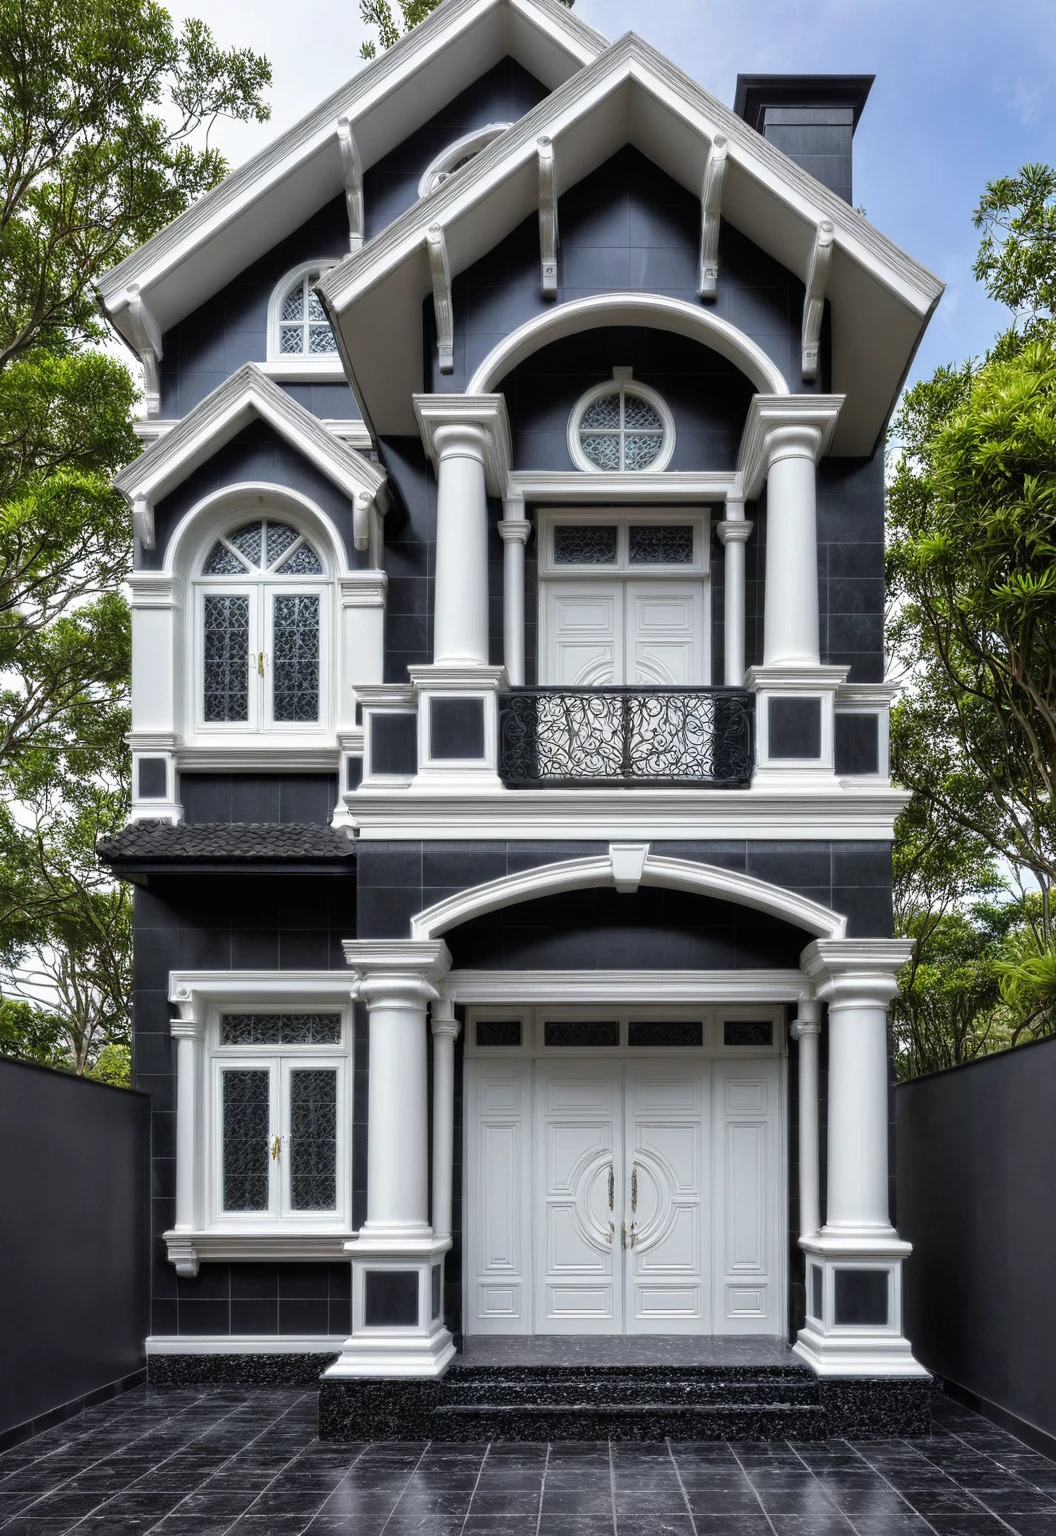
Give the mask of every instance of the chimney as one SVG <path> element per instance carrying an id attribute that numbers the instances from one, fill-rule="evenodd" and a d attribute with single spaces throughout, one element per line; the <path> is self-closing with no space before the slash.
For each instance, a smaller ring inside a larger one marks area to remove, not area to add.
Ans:
<path id="1" fill-rule="evenodd" d="M 871 75 L 738 75 L 734 110 L 754 129 L 848 203 L 852 203 L 852 139 L 875 77 Z"/>

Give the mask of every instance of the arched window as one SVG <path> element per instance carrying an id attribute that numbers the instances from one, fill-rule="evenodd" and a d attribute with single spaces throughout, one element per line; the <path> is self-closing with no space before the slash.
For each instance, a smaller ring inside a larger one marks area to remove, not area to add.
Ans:
<path id="1" fill-rule="evenodd" d="M 289 272 L 277 287 L 271 303 L 269 321 L 269 355 L 271 359 L 315 357 L 337 360 L 337 344 L 321 302 L 313 290 L 322 275 L 334 262 L 319 261 Z"/>
<path id="2" fill-rule="evenodd" d="M 658 472 L 666 468 L 674 452 L 675 440 L 674 422 L 665 403 L 656 391 L 634 381 L 631 368 L 616 368 L 612 381 L 596 387 L 583 396 L 573 411 L 569 426 L 569 449 L 575 464 L 589 472 Z"/>
<path id="3" fill-rule="evenodd" d="M 301 728 L 324 725 L 328 615 L 326 572 L 319 554 L 302 532 L 283 520 L 261 518 L 240 524 L 215 540 L 202 563 L 198 584 L 198 713 L 203 727 L 254 730 Z"/>
<path id="4" fill-rule="evenodd" d="M 493 123 L 469 133 L 450 144 L 433 160 L 422 175 L 419 185 L 419 197 L 425 197 L 472 160 L 489 144 L 508 129 L 510 123 Z"/>

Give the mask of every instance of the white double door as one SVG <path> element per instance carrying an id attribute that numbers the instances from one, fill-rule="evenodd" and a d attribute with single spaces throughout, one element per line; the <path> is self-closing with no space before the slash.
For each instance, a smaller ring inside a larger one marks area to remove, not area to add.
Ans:
<path id="1" fill-rule="evenodd" d="M 718 1062 L 701 1058 L 634 1061 L 625 1059 L 513 1062 L 471 1061 L 467 1099 L 467 1285 L 465 1325 L 467 1333 L 603 1334 L 779 1333 L 782 1322 L 779 1284 L 778 1062 Z"/>
<path id="2" fill-rule="evenodd" d="M 704 588 L 701 580 L 631 579 L 547 582 L 543 588 L 543 681 L 553 686 L 598 687 L 613 685 L 678 686 L 699 687 L 707 682 L 704 613 Z"/>

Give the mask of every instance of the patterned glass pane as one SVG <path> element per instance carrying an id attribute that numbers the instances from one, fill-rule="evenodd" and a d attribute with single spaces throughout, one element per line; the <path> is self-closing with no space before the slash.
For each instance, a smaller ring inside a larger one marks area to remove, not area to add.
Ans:
<path id="1" fill-rule="evenodd" d="M 320 299 L 314 291 L 309 291 L 308 300 L 308 321 L 313 322 L 326 322 L 326 314 Z M 314 274 L 310 280 L 314 283 L 318 280 L 319 274 Z"/>
<path id="2" fill-rule="evenodd" d="M 611 1047 L 620 1045 L 620 1022 L 615 1021 L 594 1021 L 568 1022 L 546 1021 L 544 1027 L 544 1040 L 547 1047 Z"/>
<path id="3" fill-rule="evenodd" d="M 663 444 L 663 437 L 659 435 L 629 435 L 624 438 L 624 469 L 631 471 L 640 471 L 648 468 L 659 457 Z"/>
<path id="4" fill-rule="evenodd" d="M 585 430 L 618 430 L 621 424 L 620 415 L 620 394 L 616 392 L 593 402 L 584 413 L 580 427 Z"/>
<path id="5" fill-rule="evenodd" d="M 519 1047 L 521 1043 L 521 1020 L 496 1020 L 494 1021 L 478 1021 L 476 1025 L 476 1039 L 478 1047 Z"/>
<path id="6" fill-rule="evenodd" d="M 337 1045 L 341 1043 L 341 1015 L 337 1013 L 287 1013 L 267 1014 L 239 1013 L 223 1015 L 221 1019 L 221 1044 L 225 1046 L 240 1045 Z"/>
<path id="7" fill-rule="evenodd" d="M 273 718 L 279 722 L 314 722 L 318 719 L 319 703 L 320 640 L 319 597 L 315 595 L 283 595 L 275 597 L 273 613 Z"/>
<path id="8" fill-rule="evenodd" d="M 554 564 L 583 564 L 590 565 L 615 564 L 617 557 L 617 527 L 609 525 L 558 525 L 554 531 Z"/>
<path id="9" fill-rule="evenodd" d="M 773 1045 L 773 1021 L 726 1020 L 723 1025 L 723 1044 L 728 1047 L 766 1047 Z"/>
<path id="10" fill-rule="evenodd" d="M 629 533 L 629 556 L 631 564 L 679 564 L 690 565 L 693 561 L 693 528 L 687 525 L 659 526 L 631 526 Z"/>
<path id="11" fill-rule="evenodd" d="M 322 574 L 322 565 L 315 551 L 306 543 L 302 543 L 277 569 L 283 574 L 306 575 Z"/>
<path id="12" fill-rule="evenodd" d="M 584 455 L 597 469 L 605 471 L 615 471 L 620 469 L 620 436 L 616 434 L 606 435 L 582 433 L 580 437 L 581 448 Z"/>
<path id="13" fill-rule="evenodd" d="M 625 393 L 624 398 L 624 425 L 627 430 L 663 431 L 663 424 L 660 416 L 653 405 L 643 398 L 632 393 Z"/>
<path id="14" fill-rule="evenodd" d="M 266 563 L 269 568 L 276 564 L 282 554 L 296 541 L 299 536 L 296 530 L 284 524 L 269 522 L 267 526 L 266 537 L 266 544 L 267 556 Z"/>
<path id="15" fill-rule="evenodd" d="M 230 550 L 221 541 L 217 541 L 210 552 L 203 568 L 205 574 L 218 575 L 242 574 L 246 568 L 243 562 Z"/>
<path id="16" fill-rule="evenodd" d="M 303 351 L 303 326 L 299 322 L 292 325 L 281 325 L 280 330 L 280 350 L 283 355 L 300 355 Z"/>
<path id="17" fill-rule="evenodd" d="M 290 1079 L 290 1158 L 291 1208 L 300 1211 L 333 1211 L 336 1207 L 337 1072 L 330 1070 L 293 1070 Z"/>
<path id="18" fill-rule="evenodd" d="M 304 314 L 304 286 L 302 281 L 287 296 L 283 302 L 280 318 L 284 321 L 298 321 L 302 319 Z"/>
<path id="19" fill-rule="evenodd" d="M 223 1073 L 222 1108 L 223 1188 L 222 1204 L 225 1211 L 266 1211 L 269 1207 L 269 1135 L 270 1131 L 269 1074 L 268 1070 L 230 1070 Z"/>
<path id="20" fill-rule="evenodd" d="M 254 567 L 259 567 L 261 563 L 262 545 L 262 525 L 259 521 L 241 526 L 228 536 L 229 543 L 239 550 Z"/>
<path id="21" fill-rule="evenodd" d="M 699 1021 L 659 1022 L 631 1021 L 629 1025 L 628 1043 L 629 1047 L 660 1048 L 685 1047 L 703 1047 L 703 1023 Z"/>
<path id="22" fill-rule="evenodd" d="M 334 354 L 337 350 L 335 339 L 328 323 L 324 322 L 320 324 L 314 324 L 309 327 L 309 352 L 314 355 L 327 354 Z"/>
<path id="23" fill-rule="evenodd" d="M 249 597 L 240 595 L 210 595 L 204 598 L 203 668 L 204 674 L 204 719 L 209 722 L 247 721 L 249 717 L 248 643 L 249 639 Z"/>

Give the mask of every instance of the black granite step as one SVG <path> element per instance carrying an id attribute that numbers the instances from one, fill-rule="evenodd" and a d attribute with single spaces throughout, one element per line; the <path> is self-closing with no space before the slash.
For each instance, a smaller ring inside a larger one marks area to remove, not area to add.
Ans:
<path id="1" fill-rule="evenodd" d="M 618 1441 L 794 1439 L 804 1441 L 825 1438 L 828 1426 L 826 1410 L 818 1403 L 695 1403 L 642 1401 L 637 1403 L 543 1403 L 437 1404 L 429 1417 L 434 1438 L 449 1441 L 558 1441 L 611 1440 Z"/>
<path id="2" fill-rule="evenodd" d="M 543 1376 L 507 1371 L 471 1373 L 454 1370 L 447 1377 L 447 1396 L 455 1404 L 476 1403 L 482 1405 L 530 1402 L 544 1406 L 570 1404 L 640 1404 L 644 1399 L 667 1404 L 744 1403 L 815 1404 L 820 1400 L 817 1379 L 811 1372 L 731 1377 L 723 1373 L 707 1371 L 661 1372 L 645 1375 L 632 1370 L 569 1374 L 553 1373 Z"/>

